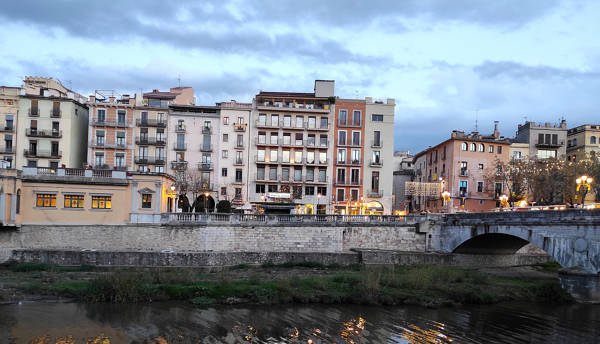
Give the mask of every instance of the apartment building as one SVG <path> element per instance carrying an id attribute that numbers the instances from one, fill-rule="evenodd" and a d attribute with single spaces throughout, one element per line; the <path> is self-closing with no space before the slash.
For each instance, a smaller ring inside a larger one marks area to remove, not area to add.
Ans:
<path id="1" fill-rule="evenodd" d="M 334 150 L 335 158 L 333 162 L 334 179 L 333 184 L 333 211 L 337 214 L 363 215 L 364 190 L 363 186 L 365 147 L 365 123 L 366 107 L 365 100 L 351 99 L 338 99 L 335 104 L 334 137 Z"/>
<path id="2" fill-rule="evenodd" d="M 330 143 L 333 133 L 332 119 L 334 98 L 334 80 L 315 80 L 314 93 L 270 92 L 261 91 L 254 99 L 250 125 L 251 140 L 249 201 L 255 209 L 269 213 L 296 213 L 309 214 L 329 212 L 331 201 L 331 183 L 328 177 L 331 173 L 333 148 Z"/>
<path id="3" fill-rule="evenodd" d="M 394 127 L 395 99 L 380 100 L 369 97 L 365 98 L 366 108 L 366 112 L 364 120 L 364 137 L 363 135 L 365 159 L 364 168 L 365 183 L 363 183 L 364 204 L 365 214 L 382 214 L 389 215 L 392 213 L 393 195 L 393 165 L 394 143 Z"/>
<path id="4" fill-rule="evenodd" d="M 597 157 L 597 155 L 600 151 L 600 125 L 586 124 L 567 130 L 567 146 L 566 150 L 567 154 L 567 160 L 571 161 L 575 161 L 587 158 L 592 158 Z"/>
<path id="5" fill-rule="evenodd" d="M 0 223 L 4 226 L 27 224 L 61 224 L 80 225 L 146 223 L 160 223 L 160 213 L 172 211 L 175 201 L 171 187 L 175 181 L 169 176 L 164 174 L 140 173 L 110 170 L 80 169 L 73 168 L 23 167 L 22 172 L 13 169 L 1 171 L 0 186 Z"/>
<path id="6" fill-rule="evenodd" d="M 494 178 L 497 162 L 508 162 L 511 141 L 499 135 L 496 124 L 493 135 L 481 135 L 475 131 L 469 134 L 459 131 L 453 131 L 449 139 L 435 146 L 429 148 L 415 155 L 415 172 L 417 181 L 423 183 L 440 183 L 439 195 L 431 197 L 415 197 L 415 210 L 441 212 L 451 212 L 459 210 L 472 211 L 488 211 L 498 206 L 498 197 L 505 192 L 502 182 L 496 182 Z M 441 194 L 447 190 L 450 194 L 451 200 L 443 200 Z"/>
<path id="7" fill-rule="evenodd" d="M 394 152 L 393 161 L 393 202 L 392 209 L 394 213 L 402 212 L 406 213 L 412 210 L 412 197 L 406 195 L 406 182 L 412 182 L 414 179 L 414 174 L 413 155 L 411 155 L 409 151 L 399 151 Z"/>
<path id="8" fill-rule="evenodd" d="M 216 103 L 220 110 L 220 123 L 216 129 L 217 132 L 216 141 L 218 149 L 216 152 L 216 159 L 219 163 L 216 179 L 217 181 L 218 199 L 230 201 L 234 210 L 237 211 L 252 210 L 248 201 L 249 187 L 249 174 L 250 130 L 248 126 L 252 109 L 252 103 L 239 103 L 234 100 L 227 102 Z"/>
<path id="9" fill-rule="evenodd" d="M 180 204 L 183 208 L 194 207 L 197 212 L 213 211 L 216 203 L 217 193 L 216 183 L 219 164 L 217 157 L 218 147 L 218 136 L 220 117 L 218 106 L 198 106 L 173 104 L 169 106 L 168 142 L 170 166 L 169 173 L 175 176 L 178 182 L 182 200 Z"/>
<path id="10" fill-rule="evenodd" d="M 567 126 L 566 121 L 562 120 L 559 124 L 552 124 L 548 122 L 543 124 L 527 121 L 524 125 L 519 124 L 514 142 L 519 143 L 529 143 L 529 151 L 528 155 L 530 159 L 541 159 L 554 158 L 563 160 L 566 158 Z"/>
<path id="11" fill-rule="evenodd" d="M 19 168 L 23 166 L 36 167 L 34 166 L 57 168 L 61 166 L 73 168 L 79 168 L 86 164 L 87 158 L 88 120 L 88 110 L 86 98 L 66 88 L 59 82 L 51 78 L 31 77 L 26 77 L 23 84 L 19 101 L 18 124 L 16 133 L 17 139 L 16 161 L 15 166 Z"/>
<path id="12" fill-rule="evenodd" d="M 90 96 L 87 105 L 89 109 L 88 149 L 88 165 L 98 169 L 134 170 L 134 144 L 135 140 L 134 127 L 134 109 L 136 102 L 136 96 L 122 95 L 112 91 L 95 91 L 95 94 Z"/>
<path id="13" fill-rule="evenodd" d="M 20 87 L 14 87 L 0 86 L 0 155 L 0 168 L 14 168 L 16 141 L 16 134 L 15 136 L 17 114 L 19 107 L 19 101 Z"/>

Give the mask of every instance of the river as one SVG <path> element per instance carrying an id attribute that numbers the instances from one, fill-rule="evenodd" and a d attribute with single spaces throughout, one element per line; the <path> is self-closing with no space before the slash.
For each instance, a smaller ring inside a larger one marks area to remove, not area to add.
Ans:
<path id="1" fill-rule="evenodd" d="M 415 306 L 383 307 L 348 305 L 223 306 L 198 309 L 188 303 L 163 303 L 126 305 L 117 304 L 33 303 L 0 306 L 0 343 L 84 343 L 95 338 L 97 343 L 233 343 L 240 341 L 259 343 L 307 343 L 310 339 L 314 343 L 342 343 L 346 342 L 377 343 L 600 343 L 600 305 L 555 305 L 512 303 L 493 305 L 432 309 Z"/>

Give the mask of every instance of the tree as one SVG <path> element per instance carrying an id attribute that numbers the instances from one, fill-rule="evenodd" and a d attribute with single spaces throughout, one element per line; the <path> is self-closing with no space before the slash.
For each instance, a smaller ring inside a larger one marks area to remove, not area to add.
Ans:
<path id="1" fill-rule="evenodd" d="M 179 191 L 179 198 L 181 199 L 180 206 L 184 212 L 194 211 L 198 211 L 201 206 L 199 196 L 206 190 L 210 188 L 208 182 L 202 180 L 202 177 L 199 171 L 188 167 L 186 170 L 178 171 L 175 176 L 176 186 Z M 192 196 L 193 202 L 190 204 L 188 196 Z"/>
<path id="2" fill-rule="evenodd" d="M 226 200 L 222 200 L 217 203 L 216 208 L 218 213 L 231 213 L 232 211 L 232 209 L 230 201 Z"/>
<path id="3" fill-rule="evenodd" d="M 496 163 L 496 169 L 488 179 L 488 185 L 491 185 L 490 181 L 501 182 L 506 193 L 509 198 L 508 201 L 513 207 L 515 202 L 526 199 L 527 194 L 528 180 L 531 175 L 531 164 L 528 162 L 523 160 L 511 159 L 510 161 L 504 162 L 497 160 Z"/>

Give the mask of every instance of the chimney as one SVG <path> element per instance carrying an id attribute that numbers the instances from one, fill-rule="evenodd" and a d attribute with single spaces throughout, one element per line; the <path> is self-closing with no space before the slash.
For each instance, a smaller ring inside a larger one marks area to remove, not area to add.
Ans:
<path id="1" fill-rule="evenodd" d="M 109 102 L 112 104 L 114 104 L 115 100 L 115 98 L 116 97 L 113 96 L 109 97 Z"/>
<path id="2" fill-rule="evenodd" d="M 499 121 L 494 121 L 494 129 L 493 136 L 497 139 L 499 138 L 500 134 L 498 128 Z"/>
<path id="3" fill-rule="evenodd" d="M 94 95 L 90 95 L 89 97 L 89 101 L 91 102 L 95 102 L 95 96 Z"/>

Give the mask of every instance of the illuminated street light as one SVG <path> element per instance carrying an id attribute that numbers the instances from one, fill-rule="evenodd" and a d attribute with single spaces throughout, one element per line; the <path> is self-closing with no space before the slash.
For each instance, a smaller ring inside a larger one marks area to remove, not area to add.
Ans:
<path id="1" fill-rule="evenodd" d="M 576 179 L 577 187 L 576 191 L 579 193 L 582 186 L 584 187 L 583 191 L 583 195 L 581 203 L 583 205 L 585 201 L 585 198 L 587 194 L 591 189 L 591 184 L 593 180 L 594 179 L 585 175 L 580 176 L 582 177 Z"/>
<path id="2" fill-rule="evenodd" d="M 209 212 L 207 210 L 207 200 L 210 194 L 209 192 L 205 192 L 204 195 L 205 197 L 204 202 L 205 208 L 204 206 L 205 210 L 205 213 Z"/>
<path id="3" fill-rule="evenodd" d="M 441 193 L 441 194 L 443 201 L 443 205 L 446 206 L 451 198 L 451 196 L 450 192 L 446 191 L 445 191 Z"/>
<path id="4" fill-rule="evenodd" d="M 499 196 L 501 207 L 508 207 L 508 198 L 510 198 L 506 195 L 503 195 Z"/>

